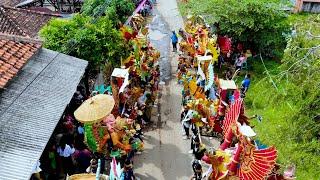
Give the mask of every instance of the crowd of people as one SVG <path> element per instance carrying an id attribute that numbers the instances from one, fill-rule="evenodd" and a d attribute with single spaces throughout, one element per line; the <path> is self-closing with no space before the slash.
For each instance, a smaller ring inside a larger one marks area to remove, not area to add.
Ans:
<path id="1" fill-rule="evenodd" d="M 153 8 L 156 2 L 156 0 L 146 0 L 148 1 L 142 0 L 133 0 L 133 1 L 135 4 L 137 8 L 140 5 L 142 5 L 141 9 L 137 12 L 140 14 L 144 17 L 146 17 L 150 15 L 151 15 L 152 11 Z M 146 1 L 145 2 L 145 3 L 142 2 Z"/>
<path id="2" fill-rule="evenodd" d="M 158 86 L 160 79 L 160 75 L 158 61 L 160 53 L 152 47 L 147 38 L 148 30 L 145 28 L 140 32 L 128 27 L 123 26 L 120 30 L 125 40 L 128 44 L 132 44 L 132 53 L 127 59 L 122 61 L 121 68 L 115 68 L 114 71 L 120 71 L 128 73 L 124 76 L 112 75 L 110 82 L 105 85 L 100 85 L 104 88 L 97 87 L 94 91 L 87 92 L 83 86 L 79 85 L 71 101 L 48 143 L 40 159 L 33 168 L 33 175 L 31 179 L 37 179 L 54 180 L 67 178 L 73 175 L 96 173 L 103 175 L 111 175 L 118 179 L 131 180 L 136 179 L 133 172 L 133 157 L 143 152 L 143 130 L 151 121 L 152 108 L 157 106 Z M 111 96 L 115 103 L 111 113 L 103 119 L 92 124 L 82 123 L 76 119 L 74 114 L 77 109 L 86 101 L 98 94 L 105 94 Z M 110 168 L 109 163 L 113 163 L 118 164 L 122 167 L 120 171 Z M 154 1 L 148 1 L 144 6 L 151 6 Z M 146 7 L 144 10 L 148 11 Z"/>
<path id="3" fill-rule="evenodd" d="M 243 81 L 237 86 L 234 78 L 239 76 L 244 64 L 251 55 L 250 51 L 232 49 L 230 39 L 216 36 L 200 17 L 190 17 L 187 22 L 185 28 L 178 31 L 182 39 L 180 43 L 177 35 L 173 30 L 171 38 L 174 52 L 179 52 L 177 75 L 179 84 L 183 85 L 182 98 L 181 124 L 185 133 L 183 138 L 190 141 L 190 148 L 189 152 L 194 158 L 191 165 L 193 175 L 190 179 L 201 180 L 205 178 L 213 180 L 231 176 L 242 178 L 251 177 L 266 178 L 274 167 L 277 154 L 274 147 L 266 147 L 257 143 L 256 135 L 250 124 L 250 118 L 245 115 L 244 100 L 251 83 L 250 74 L 246 73 Z M 133 157 L 143 152 L 143 130 L 151 121 L 152 108 L 157 105 L 160 76 L 158 61 L 160 57 L 159 52 L 152 47 L 147 38 L 148 31 L 146 27 L 135 31 L 128 27 L 121 27 L 120 31 L 128 44 L 132 44 L 133 53 L 126 59 L 121 62 L 121 68 L 115 68 L 108 85 L 91 92 L 86 92 L 85 88 L 79 86 L 51 138 L 40 159 L 34 167 L 33 179 L 59 179 L 78 174 L 94 174 L 109 175 L 111 179 L 136 180 L 133 170 Z M 111 96 L 114 102 L 111 113 L 102 119 L 93 123 L 82 123 L 75 116 L 75 111 L 87 101 L 98 94 L 105 94 Z M 219 137 L 221 141 L 219 148 L 214 149 L 203 143 L 202 136 Z M 149 11 L 145 4 L 140 12 L 143 16 Z M 255 164 L 256 160 L 260 164 Z M 177 47 L 179 43 L 179 51 Z"/>
<path id="4" fill-rule="evenodd" d="M 262 147 L 256 143 L 255 133 L 250 125 L 250 119 L 257 117 L 255 116 L 249 118 L 245 114 L 244 99 L 249 89 L 251 81 L 251 75 L 247 72 L 242 72 L 247 59 L 252 56 L 249 50 L 244 51 L 242 47 L 232 47 L 231 39 L 227 37 L 217 37 L 202 17 L 190 16 L 187 20 L 185 27 L 179 30 L 179 34 L 182 38 L 179 43 L 177 34 L 173 31 L 171 38 L 174 53 L 177 52 L 177 42 L 179 46 L 178 67 L 177 71 L 178 83 L 183 86 L 182 97 L 181 124 L 184 130 L 184 140 L 190 140 L 191 147 L 188 153 L 193 154 L 192 168 L 193 176 L 189 179 L 199 180 L 206 179 L 215 180 L 233 176 L 242 179 L 249 179 L 250 176 L 259 179 L 266 178 L 275 166 L 276 152 L 275 147 Z M 208 136 L 220 140 L 220 144 L 219 148 L 214 148 L 207 145 L 202 142 L 202 136 Z M 244 80 L 237 85 L 236 80 L 241 74 L 245 74 Z M 255 153 L 263 152 L 268 152 L 260 157 L 256 157 Z M 254 164 L 258 160 L 261 164 Z M 245 164 L 252 161 L 251 165 Z M 251 166 L 249 171 L 246 166 Z M 262 160 L 259 158 L 266 158 Z"/>

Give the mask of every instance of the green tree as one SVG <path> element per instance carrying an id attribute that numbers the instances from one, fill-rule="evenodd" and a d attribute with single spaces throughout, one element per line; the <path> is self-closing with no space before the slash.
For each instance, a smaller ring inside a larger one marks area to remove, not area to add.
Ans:
<path id="1" fill-rule="evenodd" d="M 96 19 L 94 23 L 91 17 L 79 14 L 74 16 L 71 20 L 66 20 L 56 19 L 52 21 L 40 31 L 40 35 L 44 40 L 44 47 L 61 52 L 69 54 L 73 56 L 87 60 L 90 62 L 91 67 L 97 67 L 106 63 L 109 62 L 115 66 L 120 64 L 121 58 L 126 58 L 128 55 L 129 49 L 128 45 L 124 43 L 124 40 L 120 34 L 120 32 L 114 28 L 112 22 L 106 16 Z"/>
<path id="2" fill-rule="evenodd" d="M 100 12 L 102 10 L 104 10 L 105 15 L 111 19 L 114 25 L 117 25 L 118 21 L 123 23 L 129 16 L 131 16 L 134 10 L 135 6 L 132 0 L 110 0 L 106 2 L 106 0 L 86 0 L 82 8 L 82 13 L 89 16 L 94 16 Z"/>
<path id="3" fill-rule="evenodd" d="M 255 129 L 258 133 L 258 138 L 266 144 L 276 146 L 279 154 L 278 161 L 284 166 L 292 163 L 297 166 L 297 179 L 309 179 L 311 180 L 320 178 L 320 87 L 320 16 L 312 15 L 308 16 L 294 15 L 288 19 L 292 24 L 294 28 L 292 35 L 288 39 L 288 43 L 280 67 L 276 68 L 277 72 L 273 72 L 272 78 L 276 83 L 277 89 L 273 88 L 268 78 L 264 78 L 258 82 L 254 83 L 253 87 L 249 91 L 246 101 L 253 113 L 262 115 L 265 119 L 260 123 L 255 123 Z"/>
<path id="4" fill-rule="evenodd" d="M 286 12 L 281 9 L 282 8 L 277 1 L 255 0 L 211 0 L 191 0 L 186 4 L 182 5 L 182 11 L 184 14 L 191 13 L 204 16 L 206 20 L 209 24 L 218 24 L 219 35 L 227 35 L 231 37 L 236 41 L 242 41 L 247 47 L 252 48 L 260 53 L 272 57 L 281 55 L 285 47 L 286 43 L 284 35 L 290 30 L 289 26 L 286 20 L 287 15 Z"/>

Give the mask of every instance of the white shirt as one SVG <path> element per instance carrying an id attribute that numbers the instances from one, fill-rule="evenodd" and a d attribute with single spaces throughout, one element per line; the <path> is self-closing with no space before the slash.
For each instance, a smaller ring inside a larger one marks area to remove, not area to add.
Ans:
<path id="1" fill-rule="evenodd" d="M 40 164 L 41 166 L 39 159 L 32 168 L 32 173 L 38 173 L 42 171 L 40 167 Z"/>
<path id="2" fill-rule="evenodd" d="M 65 145 L 65 147 L 63 151 L 61 147 L 58 147 L 57 152 L 60 156 L 65 157 L 70 157 L 75 151 L 75 149 L 70 147 L 69 145 Z"/>
<path id="3" fill-rule="evenodd" d="M 188 122 L 192 119 L 193 115 L 193 110 L 188 110 L 188 111 L 183 120 L 182 119 L 182 124 L 187 128 L 191 127 L 190 126 L 190 122 Z"/>

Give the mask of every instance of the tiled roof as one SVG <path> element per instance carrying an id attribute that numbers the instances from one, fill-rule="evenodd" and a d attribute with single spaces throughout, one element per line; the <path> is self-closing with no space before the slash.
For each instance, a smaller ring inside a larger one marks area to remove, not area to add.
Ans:
<path id="1" fill-rule="evenodd" d="M 39 12 L 50 14 L 54 14 L 53 15 L 57 13 L 45 7 L 28 7 L 28 10 Z"/>
<path id="2" fill-rule="evenodd" d="M 42 12 L 25 9 L 16 8 L 4 6 L 0 6 L 0 33 L 11 34 L 29 37 L 36 37 L 39 31 L 44 25 L 48 23 L 49 20 L 55 17 L 60 17 L 60 15 Z"/>
<path id="3" fill-rule="evenodd" d="M 6 36 L 0 36 L 0 89 L 5 87 L 8 82 L 16 75 L 23 66 L 41 47 L 41 43 L 31 42 L 25 42 L 17 40 L 9 40 L 11 39 L 4 37 Z"/>
<path id="4" fill-rule="evenodd" d="M 22 2 L 24 0 L 0 0 L 0 5 L 10 6 L 13 7 Z"/>
<path id="5" fill-rule="evenodd" d="M 0 33 L 9 34 L 19 35 L 23 36 L 27 36 L 22 29 L 20 29 L 16 22 L 13 20 L 7 15 L 2 7 L 0 7 Z"/>

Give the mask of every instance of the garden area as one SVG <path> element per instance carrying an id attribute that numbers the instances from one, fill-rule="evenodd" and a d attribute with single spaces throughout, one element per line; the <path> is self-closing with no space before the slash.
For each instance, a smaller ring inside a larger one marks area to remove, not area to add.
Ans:
<path id="1" fill-rule="evenodd" d="M 258 135 L 256 139 L 269 146 L 274 145 L 278 151 L 278 157 L 277 162 L 282 168 L 295 167 L 297 179 L 317 179 L 320 175 L 320 127 L 320 45 L 320 15 L 302 13 L 297 15 L 282 9 L 289 5 L 281 1 L 249 0 L 241 1 L 231 0 L 226 3 L 222 0 L 190 0 L 186 2 L 180 2 L 180 10 L 183 16 L 194 15 L 202 15 L 208 24 L 215 25 L 217 34 L 232 37 L 232 42 L 240 42 L 247 48 L 251 49 L 254 58 L 251 59 L 249 71 L 252 75 L 252 83 L 245 100 L 246 108 L 250 115 L 256 114 L 261 116 L 260 121 L 252 120 L 253 125 Z"/>

